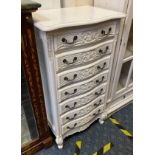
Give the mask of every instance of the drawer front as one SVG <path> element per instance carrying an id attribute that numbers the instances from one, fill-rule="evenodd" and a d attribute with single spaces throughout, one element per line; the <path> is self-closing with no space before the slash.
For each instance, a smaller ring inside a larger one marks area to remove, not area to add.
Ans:
<path id="1" fill-rule="evenodd" d="M 88 28 L 75 28 L 71 30 L 68 30 L 64 29 L 63 31 L 54 34 L 54 44 L 55 52 L 60 50 L 78 46 L 85 45 L 105 39 L 115 35 L 116 27 L 116 23 L 115 21 L 111 22 L 113 21 L 109 22 L 108 22 L 100 24 L 96 26 L 91 26 Z"/>
<path id="2" fill-rule="evenodd" d="M 90 62 L 97 60 L 104 57 L 106 55 L 111 53 L 112 51 L 113 43 L 113 39 L 112 41 L 105 43 L 94 49 L 93 48 L 86 50 L 82 50 L 70 52 L 73 54 L 61 54 L 56 56 L 56 70 L 59 71 L 66 69 L 68 69 L 72 67 L 76 67 L 78 65 L 83 65 Z"/>
<path id="3" fill-rule="evenodd" d="M 103 72 L 92 78 L 86 81 L 76 84 L 73 85 L 68 87 L 68 88 L 66 87 L 63 89 L 58 90 L 58 98 L 59 102 L 61 102 L 72 97 L 74 97 L 81 94 L 85 93 L 91 90 L 97 86 L 105 82 L 106 80 L 107 82 L 108 71 L 104 72 Z"/>
<path id="4" fill-rule="evenodd" d="M 76 128 L 84 125 L 93 119 L 99 116 L 104 110 L 104 105 L 103 105 L 99 107 L 94 110 L 90 113 L 84 117 L 78 119 L 68 123 L 63 126 L 62 129 L 63 134 L 65 134 L 65 133 L 70 131 Z"/>
<path id="5" fill-rule="evenodd" d="M 72 98 L 69 99 L 61 103 L 59 107 L 60 111 L 60 114 L 63 114 L 64 113 L 72 110 L 87 104 L 88 103 L 92 101 L 98 97 L 104 94 L 106 90 L 106 83 L 105 83 L 101 85 L 96 88 L 95 88 L 89 92 L 79 96 Z"/>
<path id="6" fill-rule="evenodd" d="M 60 88 L 60 87 L 75 83 L 76 82 L 82 81 L 95 75 L 103 71 L 104 70 L 109 68 L 109 65 L 110 57 L 111 56 L 107 57 L 89 65 L 79 68 L 63 73 L 58 74 L 58 88 Z"/>
<path id="7" fill-rule="evenodd" d="M 71 111 L 67 113 L 62 116 L 61 117 L 61 121 L 63 125 L 78 118 L 83 116 L 87 114 L 93 110 L 99 107 L 99 106 L 104 104 L 104 95 L 101 96 L 94 100 L 90 103 L 87 105 L 77 109 Z"/>

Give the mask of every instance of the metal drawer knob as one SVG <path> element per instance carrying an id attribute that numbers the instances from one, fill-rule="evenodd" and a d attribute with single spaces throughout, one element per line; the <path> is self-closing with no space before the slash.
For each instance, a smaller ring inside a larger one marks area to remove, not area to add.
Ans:
<path id="1" fill-rule="evenodd" d="M 62 38 L 62 42 L 66 43 L 67 44 L 74 44 L 75 42 L 78 38 L 79 37 L 75 36 L 73 37 L 73 41 L 69 42 L 66 38 Z"/>
<path id="2" fill-rule="evenodd" d="M 66 95 L 72 95 L 76 93 L 77 91 L 77 89 L 74 89 L 75 90 L 71 93 L 67 92 L 63 93 Z"/>
<path id="3" fill-rule="evenodd" d="M 69 105 L 67 105 L 64 107 L 67 108 L 71 110 L 74 109 L 77 103 L 78 102 L 74 102 L 74 104 L 71 108 Z"/>
<path id="4" fill-rule="evenodd" d="M 64 59 L 63 62 L 64 63 L 68 65 L 73 64 L 77 61 L 77 57 L 74 57 L 72 62 L 67 61 L 69 60 Z"/>
<path id="5" fill-rule="evenodd" d="M 67 78 L 69 77 L 64 77 L 64 80 L 67 81 L 72 81 L 76 79 L 77 75 L 78 74 L 74 74 L 72 79 Z"/>
<path id="6" fill-rule="evenodd" d="M 67 126 L 67 129 L 74 129 L 77 125 L 77 123 L 75 123 L 73 127 L 71 127 Z"/>

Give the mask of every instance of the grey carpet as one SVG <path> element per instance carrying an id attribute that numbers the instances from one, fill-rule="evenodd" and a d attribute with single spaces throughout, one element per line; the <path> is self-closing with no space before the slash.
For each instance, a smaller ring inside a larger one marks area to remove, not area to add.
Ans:
<path id="1" fill-rule="evenodd" d="M 96 151 L 98 150 L 106 144 L 110 142 L 114 144 L 110 151 L 105 154 L 108 155 L 132 155 L 133 153 L 133 141 L 121 133 L 119 129 L 114 125 L 113 125 L 109 119 L 107 119 L 103 125 L 99 125 L 98 121 L 94 122 L 89 128 L 82 132 L 78 133 L 75 134 L 69 137 L 64 140 L 64 146 L 62 150 L 59 150 L 55 144 L 51 147 L 47 149 L 43 149 L 34 155 L 73 155 L 74 153 L 75 147 L 75 143 L 78 139 L 82 141 L 82 146 L 81 150 L 80 155 L 91 155 Z M 133 104 L 129 104 L 129 105 L 119 111 L 112 116 L 117 119 L 121 124 L 124 128 L 133 133 Z"/>

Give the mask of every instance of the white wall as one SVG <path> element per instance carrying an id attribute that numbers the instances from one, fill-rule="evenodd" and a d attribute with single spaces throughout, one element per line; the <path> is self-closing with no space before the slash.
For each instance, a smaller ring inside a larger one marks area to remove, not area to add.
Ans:
<path id="1" fill-rule="evenodd" d="M 93 6 L 94 2 L 94 0 L 32 0 L 38 2 L 42 5 L 42 7 L 38 9 L 49 9 L 60 8 L 61 6 L 63 7 L 67 7 L 80 6 L 89 5 Z"/>
<path id="2" fill-rule="evenodd" d="M 94 0 L 94 6 L 95 6 L 99 7 L 113 10 L 123 12 L 125 12 L 127 6 L 128 0 Z"/>
<path id="3" fill-rule="evenodd" d="M 38 9 L 47 9 L 60 8 L 60 0 L 32 0 L 35 1 L 41 4 L 42 6 L 42 7 Z"/>
<path id="4" fill-rule="evenodd" d="M 93 6 L 93 1 L 95 0 L 61 0 L 61 4 L 63 4 L 60 6 L 65 7 L 69 7 L 78 6 L 91 5 Z"/>

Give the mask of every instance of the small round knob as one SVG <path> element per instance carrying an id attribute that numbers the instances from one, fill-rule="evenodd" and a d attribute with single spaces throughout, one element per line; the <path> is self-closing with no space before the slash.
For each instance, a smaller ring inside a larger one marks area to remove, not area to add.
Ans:
<path id="1" fill-rule="evenodd" d="M 99 52 L 100 53 L 102 53 L 104 51 L 100 49 Z"/>
<path id="2" fill-rule="evenodd" d="M 77 57 L 74 57 L 74 61 L 78 60 L 77 59 Z"/>
<path id="3" fill-rule="evenodd" d="M 68 61 L 65 59 L 64 58 L 63 63 L 66 63 Z"/>
<path id="4" fill-rule="evenodd" d="M 62 42 L 65 42 L 67 40 L 64 38 L 62 38 Z"/>
<path id="5" fill-rule="evenodd" d="M 99 83 L 99 80 L 96 80 L 96 83 Z"/>
<path id="6" fill-rule="evenodd" d="M 63 93 L 66 95 L 69 93 L 67 92 Z"/>
<path id="7" fill-rule="evenodd" d="M 74 74 L 74 80 L 77 76 L 77 74 Z"/>
<path id="8" fill-rule="evenodd" d="M 64 80 L 68 80 L 68 78 L 66 77 L 64 77 Z"/>

